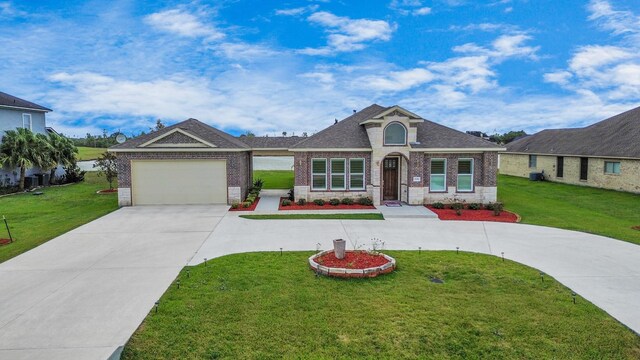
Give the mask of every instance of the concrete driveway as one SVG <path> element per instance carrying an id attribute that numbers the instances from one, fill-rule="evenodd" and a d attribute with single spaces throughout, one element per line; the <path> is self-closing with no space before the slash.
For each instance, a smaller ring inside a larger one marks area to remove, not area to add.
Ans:
<path id="1" fill-rule="evenodd" d="M 63 235 L 0 265 L 0 359 L 107 359 L 117 348 L 125 343 L 179 272 L 213 231 L 227 211 L 227 206 L 166 206 L 162 207 L 133 207 L 121 209 Z"/>
<path id="2" fill-rule="evenodd" d="M 228 254 L 252 251 L 280 251 L 327 249 L 331 248 L 331 239 L 344 238 L 347 242 L 347 249 L 356 246 L 370 247 L 372 237 L 385 241 L 385 249 L 404 250 L 455 250 L 458 246 L 460 250 L 502 256 L 545 272 L 604 310 L 640 335 L 640 246 L 610 238 L 584 233 L 531 225 L 483 222 L 440 221 L 436 219 L 392 219 L 383 221 L 323 220 L 247 220 L 228 214 L 191 261 L 190 265 L 200 264 L 205 257 L 209 259 Z M 569 292 L 566 299 L 571 299 Z"/>

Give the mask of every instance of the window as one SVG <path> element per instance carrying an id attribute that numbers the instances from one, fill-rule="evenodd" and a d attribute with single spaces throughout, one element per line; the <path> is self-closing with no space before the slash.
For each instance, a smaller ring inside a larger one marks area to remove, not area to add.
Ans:
<path id="1" fill-rule="evenodd" d="M 430 182 L 429 187 L 432 192 L 446 191 L 446 159 L 431 159 L 431 167 Z"/>
<path id="2" fill-rule="evenodd" d="M 23 124 L 23 128 L 27 129 L 32 130 L 32 118 L 31 114 L 22 114 Z"/>
<path id="3" fill-rule="evenodd" d="M 365 164 L 364 159 L 350 159 L 349 172 L 349 177 L 350 185 L 349 183 L 350 190 L 365 190 Z"/>
<path id="4" fill-rule="evenodd" d="M 564 161 L 564 157 L 560 156 L 558 157 L 557 158 L 556 177 L 561 178 L 563 177 Z"/>
<path id="5" fill-rule="evenodd" d="M 326 190 L 327 186 L 327 159 L 312 159 L 312 190 Z"/>
<path id="6" fill-rule="evenodd" d="M 331 190 L 344 190 L 346 187 L 346 178 L 345 159 L 331 159 Z"/>
<path id="7" fill-rule="evenodd" d="M 588 177 L 587 178 L 588 172 L 588 158 L 584 157 L 580 158 L 580 180 L 584 180 L 586 181 Z"/>
<path id="8" fill-rule="evenodd" d="M 391 123 L 385 128 L 384 135 L 384 145 L 406 145 L 406 129 L 402 124 L 398 123 Z"/>
<path id="9" fill-rule="evenodd" d="M 605 161 L 604 172 L 607 174 L 620 174 L 620 162 Z"/>
<path id="10" fill-rule="evenodd" d="M 537 155 L 529 155 L 529 168 L 533 168 L 537 167 Z"/>
<path id="11" fill-rule="evenodd" d="M 458 169 L 457 190 L 460 192 L 469 192 L 473 191 L 473 159 L 458 159 Z"/>

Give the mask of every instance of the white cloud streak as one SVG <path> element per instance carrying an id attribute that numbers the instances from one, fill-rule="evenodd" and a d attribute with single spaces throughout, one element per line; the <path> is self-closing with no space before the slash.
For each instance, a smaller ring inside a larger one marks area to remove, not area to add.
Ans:
<path id="1" fill-rule="evenodd" d="M 203 37 L 210 40 L 218 40 L 224 37 L 224 34 L 213 26 L 206 24 L 199 19 L 199 17 L 187 11 L 180 9 L 171 9 L 151 14 L 145 17 L 145 22 L 154 27 L 160 30 L 186 37 Z"/>

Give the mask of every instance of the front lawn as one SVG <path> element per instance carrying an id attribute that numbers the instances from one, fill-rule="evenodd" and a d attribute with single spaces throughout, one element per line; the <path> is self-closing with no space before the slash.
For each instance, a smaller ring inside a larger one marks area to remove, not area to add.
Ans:
<path id="1" fill-rule="evenodd" d="M 398 271 L 373 279 L 345 280 L 315 276 L 308 268 L 307 258 L 312 252 L 262 253 L 235 254 L 211 260 L 205 265 L 184 268 L 179 276 L 160 300 L 158 312 L 152 310 L 125 347 L 122 359 L 194 359 L 283 358 L 346 359 L 357 358 L 380 359 L 422 358 L 519 359 L 636 359 L 640 357 L 640 338 L 601 310 L 578 296 L 576 305 L 572 303 L 571 291 L 547 276 L 543 283 L 537 270 L 487 255 L 449 252 L 415 252 L 387 251 L 398 260 Z M 430 277 L 443 278 L 444 284 L 432 283 Z"/>
<path id="2" fill-rule="evenodd" d="M 10 245 L 0 246 L 0 263 L 29 250 L 55 237 L 117 209 L 117 193 L 98 195 L 96 191 L 108 188 L 108 184 L 103 177 L 99 177 L 94 173 L 89 172 L 85 176 L 85 182 L 61 186 L 50 187 L 38 189 L 45 194 L 37 196 L 32 193 L 17 194 L 0 198 L 0 216 L 5 215 L 9 223 L 11 232 L 16 241 Z M 0 223 L 0 238 L 8 238 L 4 223 Z"/>
<path id="3" fill-rule="evenodd" d="M 640 195 L 609 190 L 550 182 L 534 182 L 524 178 L 500 175 L 498 183 L 498 197 L 505 205 L 505 209 L 518 213 L 522 218 L 522 223 L 548 226 L 597 234 L 619 239 L 634 243 L 640 244 L 640 231 L 631 228 L 640 224 Z"/>
<path id="4" fill-rule="evenodd" d="M 350 214 L 344 213 L 346 214 L 276 214 L 254 215 L 240 215 L 241 218 L 256 220 L 281 220 L 304 219 L 321 219 L 326 220 L 326 219 L 349 220 L 384 220 L 383 214 L 377 213 L 356 213 Z"/>
<path id="5" fill-rule="evenodd" d="M 104 153 L 108 149 L 104 148 L 82 147 L 78 146 L 80 147 L 77 147 L 78 151 L 77 157 L 78 161 L 82 161 L 95 160 Z"/>
<path id="6" fill-rule="evenodd" d="M 263 179 L 264 183 L 263 189 L 289 189 L 293 188 L 294 184 L 294 172 L 289 170 L 255 170 L 253 173 L 253 177 L 254 181 L 258 179 Z"/>

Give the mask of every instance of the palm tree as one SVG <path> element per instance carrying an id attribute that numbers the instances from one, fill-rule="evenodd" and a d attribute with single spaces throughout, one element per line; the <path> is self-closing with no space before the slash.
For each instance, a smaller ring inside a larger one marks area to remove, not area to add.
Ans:
<path id="1" fill-rule="evenodd" d="M 78 152 L 77 148 L 69 138 L 51 132 L 48 137 L 47 141 L 50 146 L 48 156 L 49 164 L 46 168 L 50 170 L 50 182 L 54 180 L 56 168 L 59 164 L 68 167 L 76 162 L 76 155 Z"/>
<path id="2" fill-rule="evenodd" d="M 35 135 L 31 130 L 24 128 L 18 128 L 15 130 L 7 130 L 0 144 L 0 163 L 11 168 L 20 167 L 20 172 L 19 189 L 24 190 L 26 172 L 27 168 L 35 166 L 43 166 L 46 161 L 46 153 L 42 150 L 47 148 L 42 144 L 43 140 Z"/>

